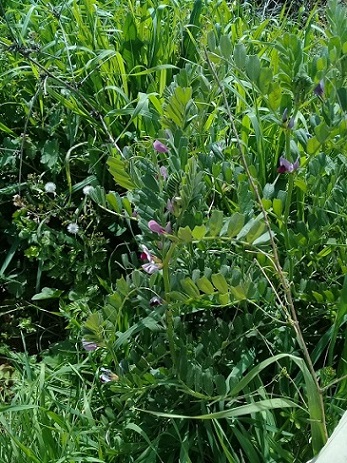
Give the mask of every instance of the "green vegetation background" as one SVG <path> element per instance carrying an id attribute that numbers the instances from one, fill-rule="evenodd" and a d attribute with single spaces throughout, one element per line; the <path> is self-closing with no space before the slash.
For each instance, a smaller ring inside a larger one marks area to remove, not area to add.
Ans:
<path id="1" fill-rule="evenodd" d="M 5 0 L 0 6 L 0 332 L 1 336 L 0 397 L 0 463 L 90 462 L 239 463 L 305 462 L 319 451 L 346 408 L 347 348 L 345 329 L 347 306 L 346 250 L 347 142 L 347 8 L 335 0 L 323 5 L 293 3 L 285 7 L 274 2 L 257 5 L 241 1 L 65 0 Z"/>

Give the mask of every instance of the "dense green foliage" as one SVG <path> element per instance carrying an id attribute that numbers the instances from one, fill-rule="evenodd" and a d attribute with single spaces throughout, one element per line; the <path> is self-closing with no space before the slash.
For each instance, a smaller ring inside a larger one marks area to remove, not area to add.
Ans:
<path id="1" fill-rule="evenodd" d="M 0 370 L 0 462 L 151 462 L 238 463 L 305 462 L 319 451 L 346 407 L 347 349 L 345 330 L 347 303 L 346 229 L 347 157 L 347 11 L 344 5 L 332 0 L 324 11 L 298 9 L 293 16 L 286 8 L 267 17 L 250 3 L 225 1 L 91 0 L 70 1 L 6 0 L 0 9 L 0 205 L 1 365 Z"/>

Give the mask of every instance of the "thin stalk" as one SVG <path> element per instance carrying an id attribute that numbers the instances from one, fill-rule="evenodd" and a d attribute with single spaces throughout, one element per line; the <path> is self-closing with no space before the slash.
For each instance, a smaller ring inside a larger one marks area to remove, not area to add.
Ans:
<path id="1" fill-rule="evenodd" d="M 249 169 L 246 154 L 243 145 L 240 140 L 233 116 L 229 105 L 227 96 L 213 65 L 210 60 L 206 48 L 205 50 L 205 57 L 214 78 L 220 89 L 224 102 L 227 114 L 229 118 L 232 130 L 234 134 L 239 151 L 241 160 L 250 184 L 262 213 L 266 227 L 269 233 L 273 256 L 273 262 L 285 295 L 285 300 L 289 309 L 291 316 L 288 321 L 293 328 L 299 345 L 303 353 L 304 359 L 311 376 L 317 392 L 319 396 L 319 403 L 321 423 L 325 440 L 328 436 L 326 427 L 325 414 L 323 399 L 323 392 L 320 387 L 316 373 L 302 333 L 293 300 L 292 296 L 291 285 L 286 276 L 281 266 L 277 246 L 273 236 L 270 222 L 266 211 L 263 205 L 261 196 L 257 185 Z"/>
<path id="2" fill-rule="evenodd" d="M 289 236 L 288 231 L 289 217 L 292 195 L 294 187 L 294 176 L 291 172 L 288 176 L 288 185 L 286 199 L 284 214 L 283 228 L 285 240 L 286 247 L 288 254 L 289 265 L 288 278 L 289 281 L 292 281 L 293 277 L 293 260 L 290 254 L 289 245 Z"/>
<path id="3" fill-rule="evenodd" d="M 165 299 L 167 304 L 166 311 L 166 315 L 167 333 L 170 351 L 174 368 L 176 369 L 177 363 L 175 346 L 174 339 L 174 334 L 173 319 L 172 310 L 170 304 L 170 299 L 169 295 L 170 291 L 170 282 L 169 269 L 170 263 L 172 256 L 177 244 L 172 242 L 167 252 L 163 261 L 163 275 L 165 294 Z"/>

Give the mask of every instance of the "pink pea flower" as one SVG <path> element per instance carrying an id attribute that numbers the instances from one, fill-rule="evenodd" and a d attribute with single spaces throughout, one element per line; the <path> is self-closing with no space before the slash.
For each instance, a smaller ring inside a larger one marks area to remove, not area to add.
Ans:
<path id="1" fill-rule="evenodd" d="M 155 220 L 151 220 L 148 222 L 148 226 L 151 231 L 155 233 L 161 234 L 165 234 L 166 233 L 166 229 L 159 224 Z"/>
<path id="2" fill-rule="evenodd" d="M 147 273 L 149 274 L 153 274 L 160 270 L 162 267 L 162 262 L 155 256 L 151 254 L 147 247 L 143 245 L 142 248 L 143 252 L 141 253 L 140 258 L 143 260 L 148 260 L 148 262 L 142 265 L 143 270 Z"/>
<path id="3" fill-rule="evenodd" d="M 160 153 L 167 153 L 169 150 L 169 148 L 164 144 L 158 140 L 155 140 L 153 144 L 153 148 Z"/>
<path id="4" fill-rule="evenodd" d="M 174 211 L 174 199 L 170 200 L 169 198 L 166 204 L 166 208 L 168 212 L 173 213 Z"/>
<path id="5" fill-rule="evenodd" d="M 165 166 L 161 166 L 159 170 L 160 174 L 164 180 L 165 181 L 167 180 L 168 176 L 168 172 L 166 167 Z"/>
<path id="6" fill-rule="evenodd" d="M 299 156 L 297 159 L 294 163 L 291 162 L 282 156 L 279 161 L 279 165 L 278 170 L 279 173 L 292 173 L 298 169 L 299 167 Z"/>
<path id="7" fill-rule="evenodd" d="M 82 339 L 82 345 L 85 350 L 89 352 L 94 351 L 99 347 L 97 343 L 85 340 L 86 339 Z"/>

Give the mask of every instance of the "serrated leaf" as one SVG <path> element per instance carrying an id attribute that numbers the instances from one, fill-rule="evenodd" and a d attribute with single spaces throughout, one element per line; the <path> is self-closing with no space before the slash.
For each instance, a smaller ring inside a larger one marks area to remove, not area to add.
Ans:
<path id="1" fill-rule="evenodd" d="M 197 287 L 198 285 L 199 290 L 207 294 L 212 294 L 216 291 L 215 290 L 213 286 L 209 280 L 204 276 L 203 276 L 196 281 Z"/>
<path id="2" fill-rule="evenodd" d="M 224 294 L 228 292 L 228 285 L 223 275 L 219 273 L 220 274 L 212 274 L 211 279 L 213 284 L 220 293 Z"/>

